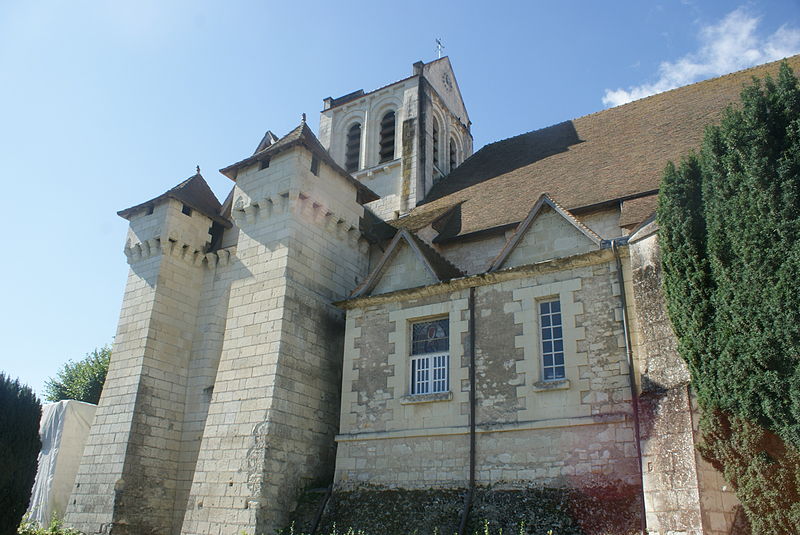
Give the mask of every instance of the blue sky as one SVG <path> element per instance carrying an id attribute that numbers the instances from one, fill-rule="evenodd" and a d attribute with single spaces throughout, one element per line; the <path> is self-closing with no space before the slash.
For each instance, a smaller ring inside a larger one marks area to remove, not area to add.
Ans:
<path id="1" fill-rule="evenodd" d="M 323 97 L 338 96 L 360 88 L 370 90 L 409 75 L 413 61 L 436 59 L 435 37 L 442 38 L 470 113 L 476 150 L 484 144 L 623 103 L 628 100 L 800 52 L 800 4 L 796 0 L 735 2 L 637 1 L 404 2 L 160 1 L 4 0 L 0 6 L 0 176 L 5 194 L 4 256 L 0 264 L 0 287 L 5 303 L 0 309 L 0 369 L 39 391 L 61 365 L 113 340 L 127 272 L 123 248 L 127 224 L 115 212 L 153 197 L 192 174 L 197 164 L 220 199 L 233 184 L 216 170 L 251 154 L 266 129 L 282 135 L 298 124 L 302 111 L 316 130 Z"/>

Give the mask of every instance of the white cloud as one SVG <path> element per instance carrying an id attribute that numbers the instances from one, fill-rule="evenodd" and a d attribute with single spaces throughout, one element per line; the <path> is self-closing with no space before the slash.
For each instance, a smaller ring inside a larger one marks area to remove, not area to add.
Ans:
<path id="1" fill-rule="evenodd" d="M 783 26 L 773 33 L 763 38 L 759 37 L 756 32 L 760 19 L 747 13 L 744 8 L 739 8 L 729 14 L 717 24 L 703 27 L 699 36 L 701 45 L 698 51 L 687 55 L 673 62 L 662 62 L 659 67 L 659 77 L 655 82 L 632 87 L 628 89 L 606 90 L 602 100 L 605 106 L 616 106 L 654 94 L 712 77 L 718 76 L 796 54 L 800 51 L 800 29 Z"/>

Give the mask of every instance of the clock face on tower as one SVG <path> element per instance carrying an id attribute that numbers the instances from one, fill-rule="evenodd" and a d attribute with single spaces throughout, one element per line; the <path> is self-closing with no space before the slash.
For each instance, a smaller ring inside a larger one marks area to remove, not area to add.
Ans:
<path id="1" fill-rule="evenodd" d="M 445 88 L 448 92 L 453 90 L 453 86 L 452 80 L 448 73 L 444 73 L 442 76 L 442 81 Z"/>

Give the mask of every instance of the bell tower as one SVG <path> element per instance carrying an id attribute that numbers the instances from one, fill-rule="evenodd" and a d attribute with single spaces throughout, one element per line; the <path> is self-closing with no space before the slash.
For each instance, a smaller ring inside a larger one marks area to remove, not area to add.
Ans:
<path id="1" fill-rule="evenodd" d="M 366 205 L 383 220 L 394 219 L 407 213 L 422 200 L 434 184 L 472 154 L 471 124 L 449 58 L 445 56 L 429 63 L 413 63 L 411 76 L 370 92 L 358 90 L 337 98 L 324 98 L 320 121 L 320 140 L 336 162 L 381 198 Z"/>

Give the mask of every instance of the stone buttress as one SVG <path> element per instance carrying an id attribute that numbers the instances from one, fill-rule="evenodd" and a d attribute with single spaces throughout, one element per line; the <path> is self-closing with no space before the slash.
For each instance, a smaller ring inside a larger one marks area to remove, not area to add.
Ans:
<path id="1" fill-rule="evenodd" d="M 344 314 L 329 303 L 348 294 L 366 273 L 368 245 L 358 230 L 364 201 L 375 196 L 332 162 L 304 122 L 298 129 L 253 156 L 222 171 L 236 181 L 232 199 L 232 216 L 239 230 L 236 252 L 237 273 L 232 279 L 220 360 L 184 517 L 181 534 L 207 534 L 270 533 L 279 528 L 295 505 L 298 494 L 309 486 L 327 484 L 332 477 L 335 458 L 334 439 L 338 425 Z"/>

